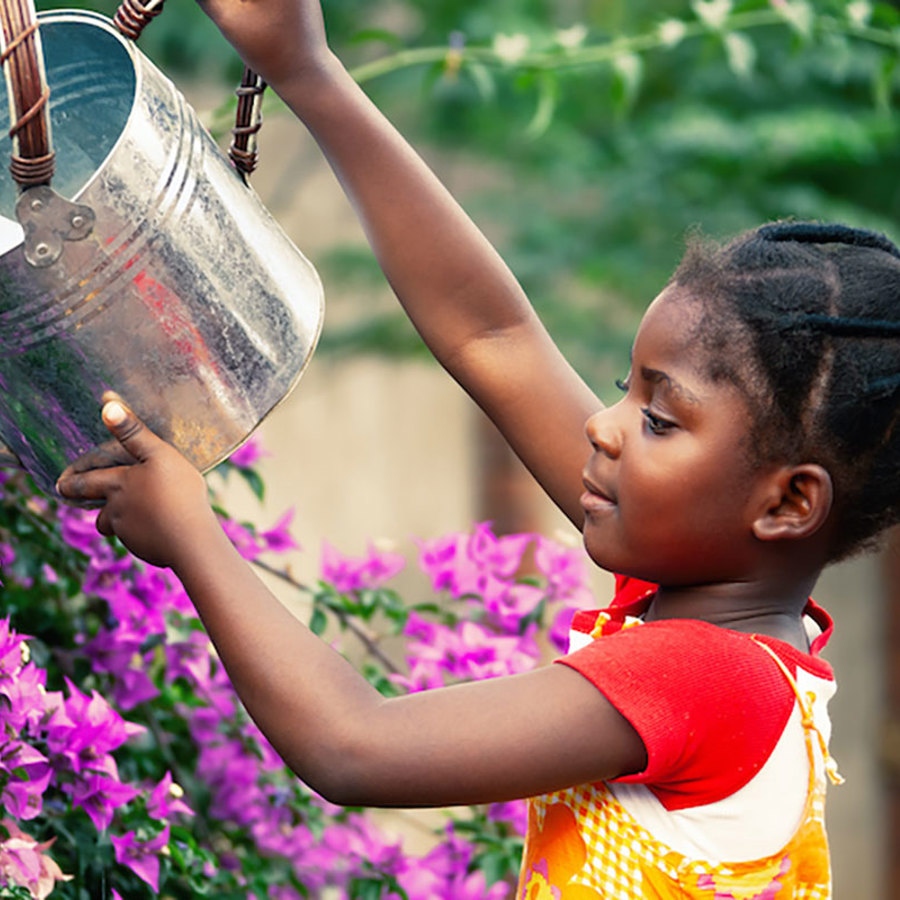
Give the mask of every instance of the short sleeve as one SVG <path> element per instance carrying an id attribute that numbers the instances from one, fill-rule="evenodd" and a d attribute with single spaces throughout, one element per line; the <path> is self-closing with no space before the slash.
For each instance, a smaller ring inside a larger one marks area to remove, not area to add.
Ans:
<path id="1" fill-rule="evenodd" d="M 671 619 L 641 624 L 601 638 L 557 661 L 587 677 L 634 727 L 645 744 L 648 761 L 645 771 L 615 780 L 647 785 L 667 809 L 678 809 L 707 804 L 728 796 L 746 784 L 764 765 L 785 728 L 794 705 L 794 691 L 768 654 L 747 636 L 700 621 Z"/>

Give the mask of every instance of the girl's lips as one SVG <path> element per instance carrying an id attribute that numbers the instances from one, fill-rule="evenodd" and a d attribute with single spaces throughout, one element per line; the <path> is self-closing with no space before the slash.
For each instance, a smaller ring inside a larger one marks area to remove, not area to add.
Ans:
<path id="1" fill-rule="evenodd" d="M 580 503 L 583 509 L 587 512 L 596 512 L 608 510 L 616 505 L 615 501 L 610 498 L 589 481 L 586 478 L 583 483 L 586 489 L 580 498 Z"/>
<path id="2" fill-rule="evenodd" d="M 615 507 L 615 503 L 607 498 L 589 491 L 585 491 L 580 498 L 580 504 L 586 513 L 606 511 Z"/>

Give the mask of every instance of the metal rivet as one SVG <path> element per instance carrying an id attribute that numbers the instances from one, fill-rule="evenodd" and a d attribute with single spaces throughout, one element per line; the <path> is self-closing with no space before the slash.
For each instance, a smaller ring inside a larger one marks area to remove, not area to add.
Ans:
<path id="1" fill-rule="evenodd" d="M 50 251 L 50 246 L 46 243 L 42 242 L 37 244 L 35 248 L 35 252 L 40 256 L 46 256 Z"/>
<path id="2" fill-rule="evenodd" d="M 72 227 L 76 228 L 81 228 L 85 224 L 85 220 L 83 216 L 79 214 L 74 214 L 71 219 L 71 223 Z"/>
<path id="3" fill-rule="evenodd" d="M 43 207 L 43 202 L 39 199 L 33 199 L 31 202 L 31 209 L 34 211 L 40 211 Z"/>

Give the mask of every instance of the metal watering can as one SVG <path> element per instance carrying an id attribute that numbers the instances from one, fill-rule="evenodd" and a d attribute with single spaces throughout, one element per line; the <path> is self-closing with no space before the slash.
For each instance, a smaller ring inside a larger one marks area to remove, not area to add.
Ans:
<path id="1" fill-rule="evenodd" d="M 110 438 L 98 416 L 102 392 L 112 388 L 155 430 L 204 471 L 225 459 L 293 388 L 312 354 L 323 319 L 322 286 L 314 269 L 267 212 L 245 179 L 254 165 L 262 82 L 248 71 L 238 92 L 238 125 L 230 163 L 175 87 L 136 47 L 133 39 L 157 9 L 127 0 L 113 21 L 86 11 L 54 11 L 35 16 L 31 0 L 0 0 L 3 61 L 11 117 L 0 116 L 0 129 L 12 133 L 10 170 L 13 178 L 0 178 L 0 436 L 4 460 L 23 466 L 48 494 L 66 464 Z"/>

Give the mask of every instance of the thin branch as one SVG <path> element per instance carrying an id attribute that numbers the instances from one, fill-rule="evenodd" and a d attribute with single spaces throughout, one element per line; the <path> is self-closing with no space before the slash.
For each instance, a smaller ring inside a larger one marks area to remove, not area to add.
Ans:
<path id="1" fill-rule="evenodd" d="M 657 27 L 649 32 L 629 37 L 619 37 L 610 41 L 576 47 L 527 52 L 512 60 L 490 47 L 469 46 L 457 48 L 444 45 L 401 50 L 352 69 L 350 73 L 356 81 L 362 83 L 407 68 L 438 63 L 452 58 L 455 62 L 476 63 L 510 69 L 572 69 L 606 64 L 620 56 L 670 48 L 673 44 Z M 708 36 L 712 34 L 777 26 L 792 27 L 781 13 L 767 8 L 730 15 L 716 31 L 701 21 L 684 22 L 679 42 Z M 887 29 L 844 22 L 830 16 L 815 16 L 810 26 L 832 34 L 840 34 L 899 50 L 897 35 Z"/>
<path id="2" fill-rule="evenodd" d="M 340 610 L 329 607 L 343 627 L 357 638 L 363 645 L 368 653 L 375 659 L 391 674 L 403 674 L 397 666 L 378 646 L 376 637 L 362 628 L 346 613 Z M 315 592 L 307 585 L 294 578 L 287 570 L 277 568 L 257 559 L 252 563 L 269 574 L 275 576 L 300 591 L 311 595 Z"/>

